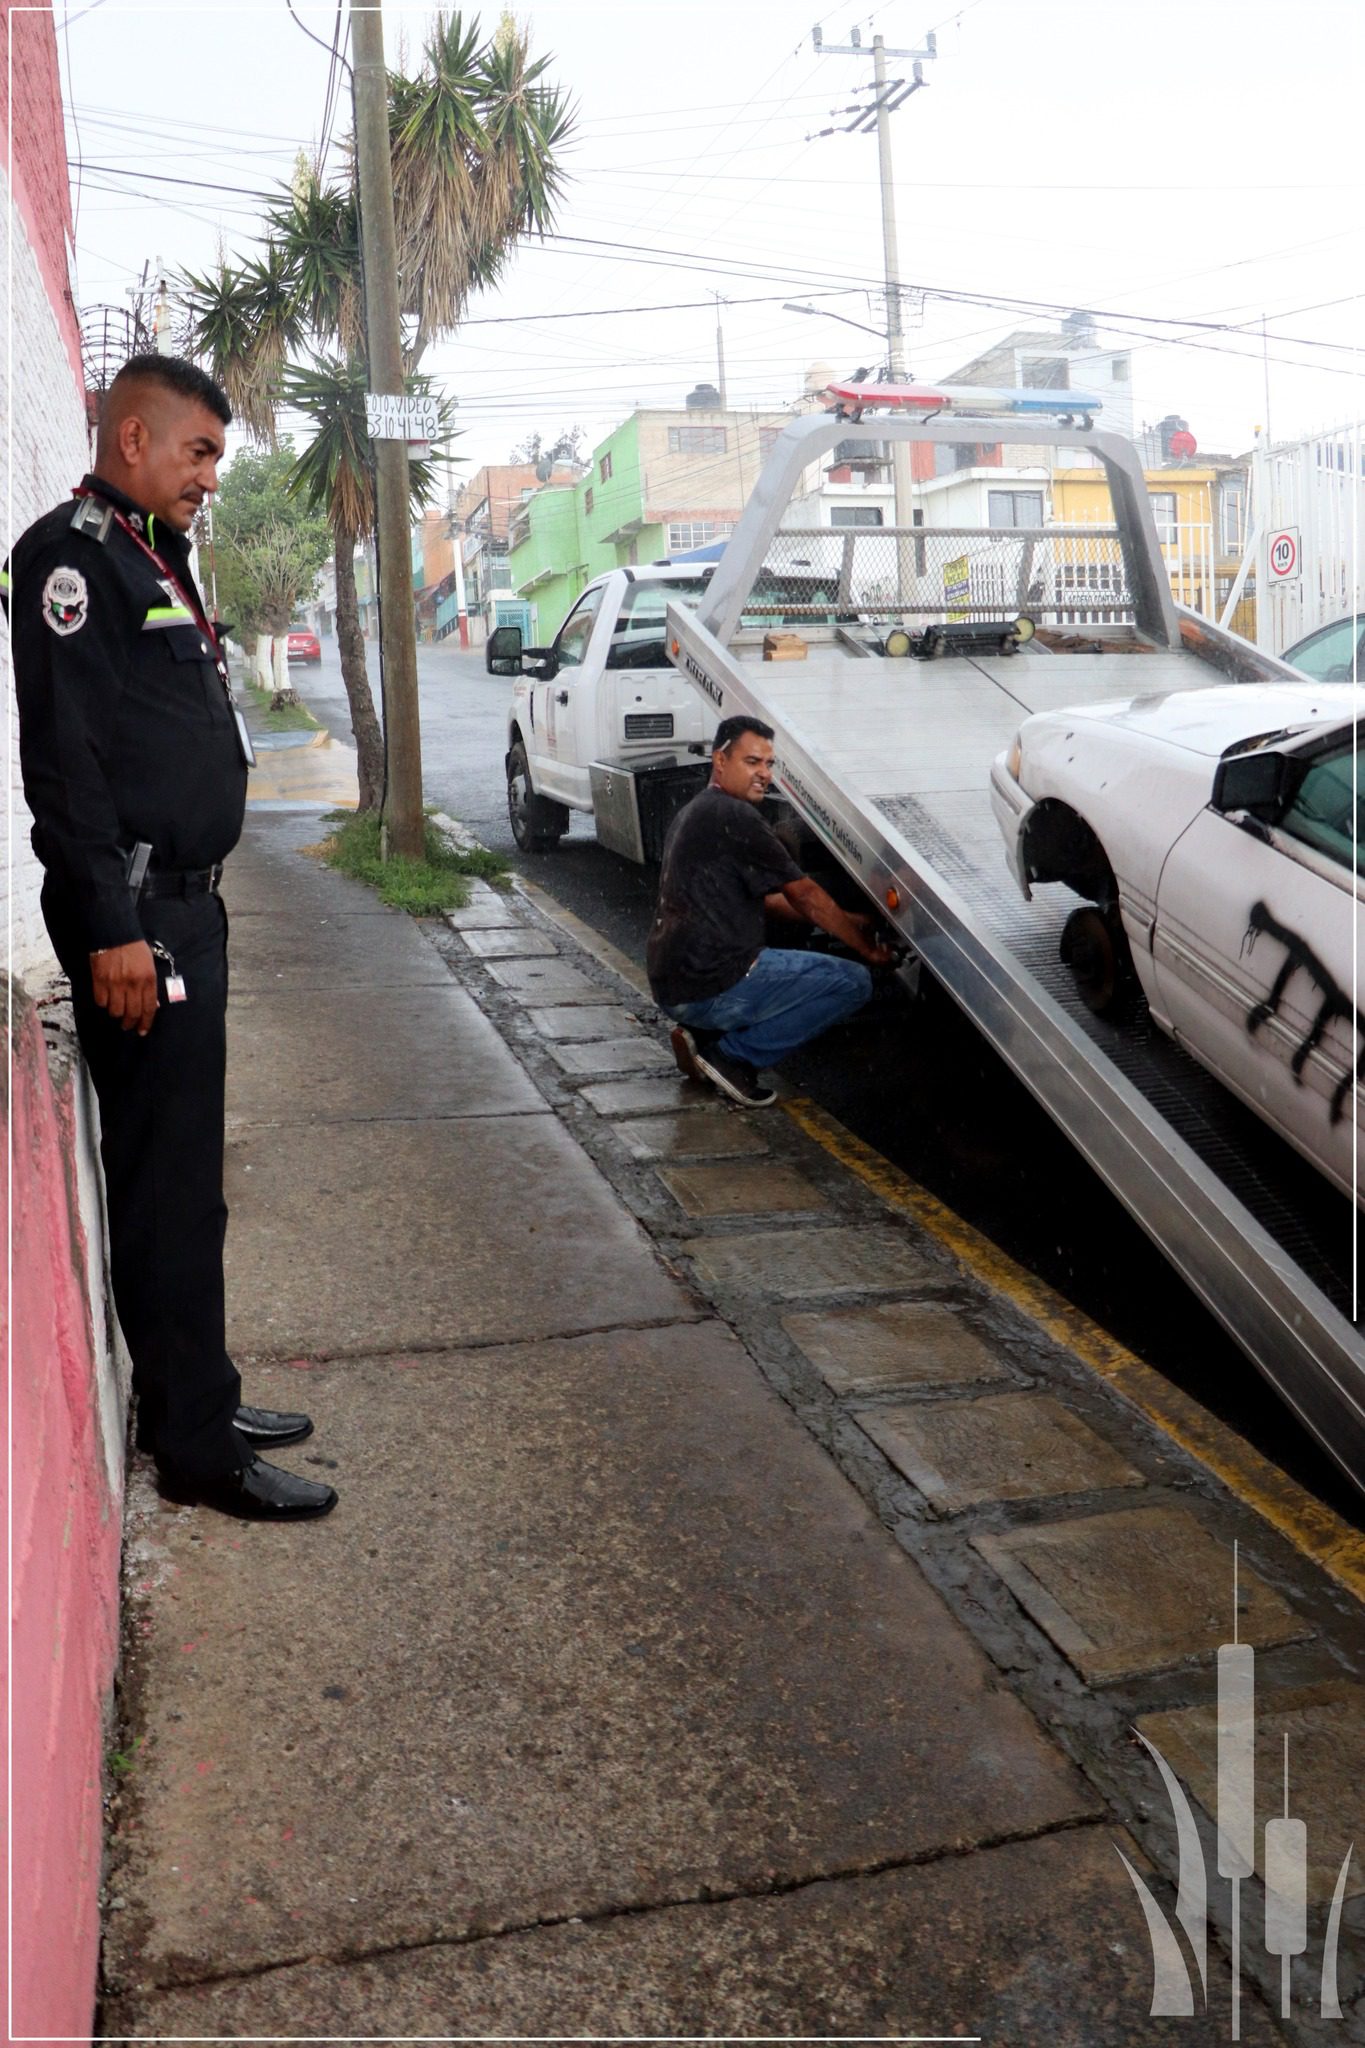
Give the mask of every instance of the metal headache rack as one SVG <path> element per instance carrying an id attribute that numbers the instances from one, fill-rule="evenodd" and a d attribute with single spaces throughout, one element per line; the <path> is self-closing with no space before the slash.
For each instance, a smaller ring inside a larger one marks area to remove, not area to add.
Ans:
<path id="1" fill-rule="evenodd" d="M 1072 524 L 1029 527 L 930 526 L 809 529 L 782 527 L 771 537 L 763 567 L 743 607 L 746 623 L 770 605 L 794 622 L 946 623 L 976 619 L 1010 619 L 1023 613 L 1036 623 L 1059 627 L 1105 623 L 1132 624 L 1135 612 L 1119 532 L 1115 524 Z"/>

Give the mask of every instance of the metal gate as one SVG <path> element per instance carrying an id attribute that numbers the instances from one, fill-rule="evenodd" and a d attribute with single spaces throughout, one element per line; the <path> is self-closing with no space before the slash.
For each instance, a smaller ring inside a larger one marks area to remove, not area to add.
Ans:
<path id="1" fill-rule="evenodd" d="M 1318 627 L 1362 608 L 1362 522 L 1365 518 L 1365 452 L 1360 421 L 1293 443 L 1279 444 L 1257 451 L 1252 463 L 1253 535 L 1257 646 L 1277 654 Z M 1280 542 L 1273 562 L 1270 553 L 1278 535 Z"/>

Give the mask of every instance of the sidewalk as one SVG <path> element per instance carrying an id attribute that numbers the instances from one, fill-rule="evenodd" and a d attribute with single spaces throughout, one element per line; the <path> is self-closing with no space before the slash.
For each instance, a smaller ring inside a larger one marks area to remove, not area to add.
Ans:
<path id="1" fill-rule="evenodd" d="M 1170 1910 L 1175 1896 L 1125 1827 L 1161 1796 L 1125 1726 L 1140 1707 L 1176 1720 L 1209 1695 L 1209 1650 L 1228 1633 L 1221 1544 L 1243 1534 L 1241 1632 L 1283 1684 L 1359 1697 L 1329 1639 L 1351 1603 L 1312 1572 L 1291 1589 L 1287 1547 L 1149 1429 L 1123 1432 L 1121 1403 L 1077 1386 L 1058 1438 L 1036 1375 L 1047 1341 L 980 1295 L 931 1236 L 881 1201 L 779 1110 L 740 1115 L 677 1079 L 650 1006 L 525 904 L 480 886 L 470 910 L 422 927 L 297 850 L 321 835 L 315 814 L 265 809 L 230 862 L 229 1335 L 251 1401 L 312 1411 L 318 1433 L 280 1460 L 338 1485 L 341 1506 L 317 1525 L 253 1526 L 159 1503 L 141 1466 L 131 1485 L 125 1713 L 134 1756 L 110 1842 L 105 2036 L 920 2035 L 1079 2048 L 1227 2039 L 1228 1967 L 1213 1949 L 1207 2016 L 1153 2021 L 1146 1930 L 1117 1842 Z M 913 1436 L 927 1389 L 960 1420 L 989 1468 L 993 1404 L 1030 1404 L 1040 1486 L 987 1485 L 970 1550 L 951 1524 L 962 1505 Z M 1068 1554 L 1069 1597 L 1023 1541 L 1100 1522 L 1102 1552 Z M 1348 2039 L 1347 2029 L 1280 2034 L 1246 1983 L 1242 2040 Z M 1104 1587 L 1082 1648 L 1055 1620 L 1059 1601 L 1080 1614 L 1092 1570 Z M 1176 1576 L 1154 1612 L 1153 1559 Z"/>

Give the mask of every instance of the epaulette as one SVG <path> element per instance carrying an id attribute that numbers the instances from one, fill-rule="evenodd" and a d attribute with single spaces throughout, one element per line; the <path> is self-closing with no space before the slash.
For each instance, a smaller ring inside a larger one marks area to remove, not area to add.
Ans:
<path id="1" fill-rule="evenodd" d="M 83 533 L 97 542 L 105 542 L 114 520 L 114 508 L 91 495 L 79 499 L 70 522 L 70 530 Z"/>

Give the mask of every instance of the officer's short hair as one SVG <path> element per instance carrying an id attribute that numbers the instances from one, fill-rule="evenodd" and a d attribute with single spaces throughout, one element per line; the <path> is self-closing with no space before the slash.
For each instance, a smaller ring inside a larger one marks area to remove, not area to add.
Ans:
<path id="1" fill-rule="evenodd" d="M 712 754 L 726 751 L 744 733 L 749 732 L 766 741 L 773 741 L 774 729 L 754 718 L 737 715 L 722 720 L 717 728 L 712 745 Z"/>
<path id="2" fill-rule="evenodd" d="M 159 353 L 145 353 L 131 358 L 120 368 L 110 387 L 111 393 L 129 383 L 153 383 L 183 398 L 196 400 L 213 413 L 225 426 L 231 423 L 233 413 L 223 388 L 205 371 L 186 359 Z"/>

